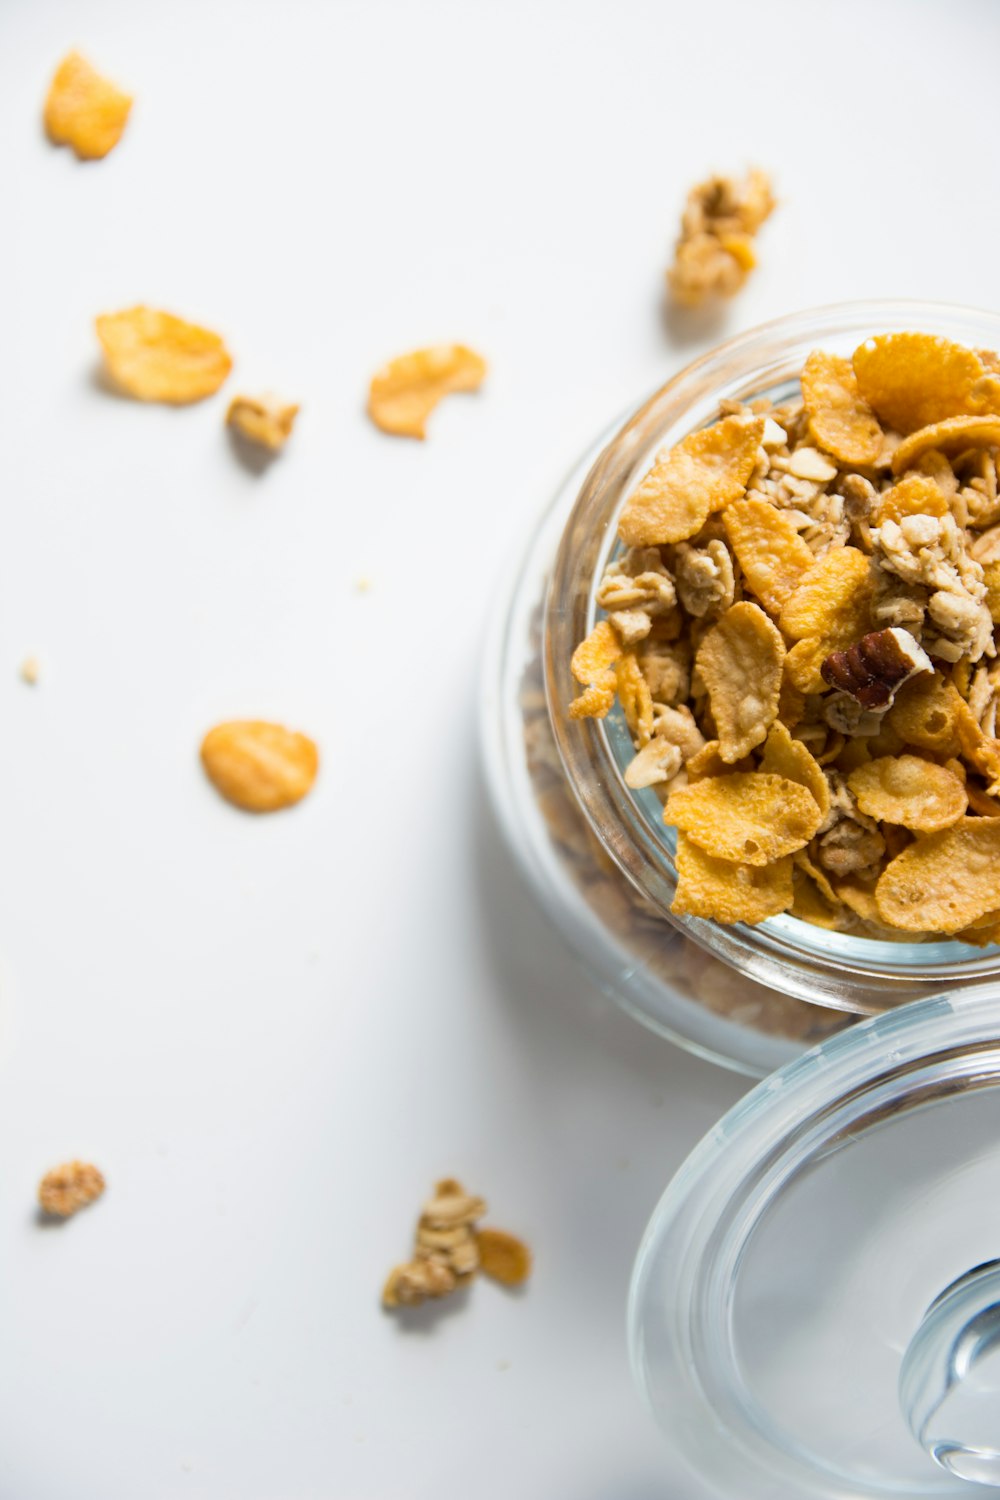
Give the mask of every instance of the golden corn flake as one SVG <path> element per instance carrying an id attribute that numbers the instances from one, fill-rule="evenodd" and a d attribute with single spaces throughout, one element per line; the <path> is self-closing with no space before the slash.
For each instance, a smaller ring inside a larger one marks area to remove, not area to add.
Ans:
<path id="1" fill-rule="evenodd" d="M 853 771 L 848 778 L 848 785 L 862 812 L 879 820 L 920 832 L 932 832 L 948 827 L 966 813 L 967 799 L 962 781 L 950 769 L 912 755 L 880 757 Z"/>
<path id="2" fill-rule="evenodd" d="M 954 688 L 936 673 L 918 675 L 900 689 L 886 717 L 886 726 L 898 735 L 903 744 L 946 756 L 954 755 L 959 748 L 958 715 L 962 701 Z"/>
<path id="3" fill-rule="evenodd" d="M 81 160 L 104 158 L 114 147 L 125 130 L 133 99 L 95 71 L 77 51 L 71 51 L 60 63 L 52 80 L 44 108 L 44 125 L 52 143 L 70 146 Z"/>
<path id="4" fill-rule="evenodd" d="M 686 436 L 678 445 L 660 455 L 627 502 L 619 520 L 619 534 L 628 547 L 654 546 L 684 540 L 698 533 L 711 512 L 720 510 L 743 495 L 754 466 L 764 430 L 764 417 L 730 416 Z"/>
<path id="5" fill-rule="evenodd" d="M 805 872 L 796 865 L 793 868 L 793 900 L 789 910 L 792 915 L 803 921 L 827 930 L 836 930 L 840 925 L 837 906 L 828 903 Z"/>
<path id="6" fill-rule="evenodd" d="M 226 418 L 226 423 L 244 438 L 271 452 L 278 452 L 290 437 L 295 419 L 300 409 L 299 405 L 283 403 L 271 396 L 255 398 L 240 396 L 231 401 Z"/>
<path id="7" fill-rule="evenodd" d="M 815 799 L 807 788 L 780 776 L 757 772 L 737 772 L 731 775 L 702 780 L 671 793 L 664 810 L 664 822 L 685 832 L 702 850 L 718 859 L 762 866 L 803 847 L 818 830 L 823 818 Z"/>
<path id="8" fill-rule="evenodd" d="M 961 753 L 969 765 L 986 779 L 988 792 L 996 795 L 1000 790 L 1000 741 L 986 734 L 969 707 L 952 688 L 955 698 L 956 729 Z"/>
<path id="9" fill-rule="evenodd" d="M 627 652 L 617 662 L 614 668 L 618 695 L 631 735 L 641 748 L 649 742 L 653 729 L 653 706 L 649 687 L 640 669 L 634 652 Z"/>
<path id="10" fill-rule="evenodd" d="M 983 564 L 983 573 L 986 590 L 985 600 L 994 624 L 1000 623 L 1000 559 Z"/>
<path id="11" fill-rule="evenodd" d="M 880 525 L 888 519 L 899 523 L 905 516 L 924 515 L 943 517 L 949 513 L 947 499 L 931 477 L 921 474 L 908 474 L 892 487 L 878 496 L 875 520 Z"/>
<path id="12" fill-rule="evenodd" d="M 371 380 L 368 407 L 369 414 L 374 423 L 384 432 L 420 439 L 425 439 L 427 418 L 443 398 L 451 393 L 475 391 L 480 387 L 487 373 L 487 364 L 483 358 L 467 347 L 457 344 L 445 344 L 416 351 L 394 359 L 380 369 Z"/>
<path id="13" fill-rule="evenodd" d="M 1000 859 L 1000 821 L 979 817 L 964 817 L 946 829 L 918 839 L 888 864 L 876 884 L 876 899 L 883 921 L 907 931 L 955 933 L 997 908 L 997 870 Z"/>
<path id="14" fill-rule="evenodd" d="M 613 707 L 617 689 L 616 676 L 614 670 L 606 670 L 576 698 L 570 703 L 568 712 L 572 721 L 587 718 L 604 718 Z"/>
<path id="15" fill-rule="evenodd" d="M 871 408 L 861 395 L 851 361 L 816 349 L 808 358 L 801 374 L 802 394 L 812 433 L 819 445 L 842 463 L 861 466 L 874 464 L 882 451 L 883 433 Z"/>
<path id="16" fill-rule="evenodd" d="M 779 719 L 770 726 L 761 763 L 761 770 L 783 777 L 806 787 L 813 796 L 824 819 L 830 810 L 830 787 L 823 769 L 805 744 L 800 740 L 794 739 L 785 725 Z"/>
<path id="17" fill-rule="evenodd" d="M 787 600 L 815 562 L 815 557 L 786 514 L 768 501 L 751 494 L 731 503 L 723 512 L 723 523 L 730 543 L 750 588 L 770 614 L 778 616 Z"/>
<path id="18" fill-rule="evenodd" d="M 868 340 L 854 352 L 853 365 L 861 394 L 885 425 L 905 435 L 973 409 L 973 387 L 986 372 L 976 352 L 937 336 L 913 332 L 884 334 Z"/>
<path id="19" fill-rule="evenodd" d="M 122 312 L 97 317 L 96 328 L 109 374 L 120 389 L 139 400 L 179 404 L 195 403 L 215 393 L 230 373 L 232 361 L 220 336 L 165 312 L 138 305 Z"/>
<path id="20" fill-rule="evenodd" d="M 522 1284 L 530 1274 L 532 1266 L 532 1255 L 529 1247 L 522 1241 L 508 1232 L 491 1228 L 481 1228 L 475 1234 L 480 1268 L 484 1274 L 506 1286 L 517 1286 Z"/>
<path id="21" fill-rule="evenodd" d="M 261 721 L 232 721 L 217 726 L 206 735 L 201 745 L 201 758 L 206 773 L 218 792 L 228 801 L 243 810 L 258 813 L 272 812 L 292 806 L 308 794 L 317 775 L 319 756 L 315 743 L 303 734 L 291 731 L 279 725 Z"/>
<path id="22" fill-rule="evenodd" d="M 825 688 L 820 669 L 824 660 L 834 651 L 845 649 L 869 632 L 871 625 L 871 604 L 874 588 L 868 559 L 864 553 L 854 548 L 834 548 L 816 562 L 790 597 L 781 611 L 780 624 L 783 632 L 797 642 L 786 657 L 785 670 L 791 684 L 806 694 L 823 692 Z"/>
<path id="23" fill-rule="evenodd" d="M 580 685 L 588 685 L 598 681 L 622 655 L 622 647 L 612 625 L 606 620 L 601 620 L 584 640 L 577 646 L 571 658 L 571 671 Z"/>
<path id="24" fill-rule="evenodd" d="M 754 924 L 779 914 L 790 906 L 793 896 L 792 879 L 793 869 L 791 857 L 785 857 L 763 866 L 736 863 L 712 857 L 681 832 L 678 836 L 676 860 L 678 884 L 671 908 L 674 913 L 729 923 L 742 922 Z"/>
<path id="25" fill-rule="evenodd" d="M 937 422 L 913 432 L 900 443 L 892 458 L 893 473 L 899 474 L 911 466 L 927 452 L 933 450 L 945 453 L 958 453 L 968 449 L 980 447 L 994 447 L 1000 445 L 1000 417 L 993 415 L 960 415 Z"/>
<path id="26" fill-rule="evenodd" d="M 739 759 L 764 740 L 777 714 L 785 651 L 781 634 L 759 606 L 745 601 L 734 604 L 707 633 L 697 652 L 696 667 L 708 691 L 710 705 L 717 732 L 721 758 L 729 764 Z"/>

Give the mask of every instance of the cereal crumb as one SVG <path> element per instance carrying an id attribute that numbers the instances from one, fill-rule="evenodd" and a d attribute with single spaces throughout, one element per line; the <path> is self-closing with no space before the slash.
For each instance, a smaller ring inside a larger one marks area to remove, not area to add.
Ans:
<path id="1" fill-rule="evenodd" d="M 202 741 L 201 758 L 206 774 L 221 796 L 242 810 L 257 813 L 268 813 L 288 808 L 303 799 L 311 789 L 318 771 L 319 755 L 316 744 L 305 735 L 265 721 L 230 721 L 211 729 Z"/>
<path id="2" fill-rule="evenodd" d="M 357 593 L 361 594 L 365 594 L 371 591 L 373 587 L 373 581 L 369 575 L 363 574 L 356 578 L 354 586 Z"/>
<path id="3" fill-rule="evenodd" d="M 753 168 L 743 181 L 715 175 L 691 189 L 688 195 L 673 263 L 666 274 L 670 294 L 680 306 L 696 307 L 720 297 L 731 297 L 741 288 L 756 262 L 753 246 L 754 235 L 773 210 L 775 203 L 768 174 Z"/>
<path id="4" fill-rule="evenodd" d="M 227 410 L 226 423 L 244 438 L 272 453 L 280 452 L 290 436 L 300 407 L 296 404 L 285 404 L 269 394 L 259 397 L 235 396 Z"/>
<path id="5" fill-rule="evenodd" d="M 51 1216 L 64 1218 L 72 1215 L 82 1208 L 97 1200 L 105 1191 L 105 1178 L 95 1166 L 75 1160 L 52 1169 L 42 1178 L 38 1191 L 38 1201 L 43 1212 Z"/>
<path id="6" fill-rule="evenodd" d="M 38 683 L 40 675 L 40 663 L 37 657 L 32 655 L 25 658 L 20 668 L 20 676 L 23 682 L 32 686 Z"/>

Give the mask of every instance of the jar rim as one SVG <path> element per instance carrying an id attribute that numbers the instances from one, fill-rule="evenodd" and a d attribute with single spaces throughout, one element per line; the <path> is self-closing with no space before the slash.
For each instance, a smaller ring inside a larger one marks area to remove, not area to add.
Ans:
<path id="1" fill-rule="evenodd" d="M 655 794 L 632 792 L 623 780 L 623 733 L 612 720 L 570 720 L 564 709 L 576 691 L 569 665 L 573 647 L 589 633 L 598 619 L 597 584 L 616 541 L 617 517 L 631 488 L 658 452 L 716 416 L 721 399 L 745 400 L 795 384 L 805 358 L 818 345 L 846 353 L 872 334 L 918 328 L 975 347 L 1000 344 L 1000 314 L 944 303 L 876 299 L 823 306 L 790 314 L 738 334 L 689 363 L 651 395 L 602 450 L 584 481 L 562 534 L 545 599 L 543 657 L 548 714 L 571 791 L 600 845 L 658 916 L 739 974 L 799 999 L 868 1013 L 959 985 L 1000 976 L 1000 949 L 978 949 L 953 941 L 887 941 L 826 930 L 786 914 L 758 925 L 727 925 L 670 911 L 677 884 L 670 843 Z"/>

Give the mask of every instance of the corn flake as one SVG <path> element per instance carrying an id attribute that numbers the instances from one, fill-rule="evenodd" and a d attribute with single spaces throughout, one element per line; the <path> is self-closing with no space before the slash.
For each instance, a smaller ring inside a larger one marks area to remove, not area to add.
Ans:
<path id="1" fill-rule="evenodd" d="M 899 474 L 911 466 L 930 450 L 955 453 L 978 447 L 994 447 L 1000 445 L 1000 417 L 993 415 L 958 415 L 922 428 L 905 437 L 893 454 L 892 463 L 893 472 Z"/>
<path id="2" fill-rule="evenodd" d="M 801 374 L 802 394 L 812 433 L 819 445 L 842 463 L 861 466 L 874 464 L 882 451 L 883 433 L 871 408 L 861 395 L 851 361 L 816 349 L 808 358 Z"/>
<path id="3" fill-rule="evenodd" d="M 697 652 L 696 668 L 706 686 L 723 762 L 731 763 L 739 759 L 764 740 L 777 714 L 785 650 L 781 634 L 758 605 L 745 601 L 733 605 L 707 633 Z"/>
<path id="4" fill-rule="evenodd" d="M 933 832 L 948 827 L 966 813 L 967 799 L 962 781 L 948 768 L 915 756 L 905 754 L 897 757 L 880 757 L 853 771 L 848 777 L 848 785 L 862 812 L 877 819 L 918 832 Z"/>
<path id="5" fill-rule="evenodd" d="M 748 495 L 731 503 L 723 512 L 723 523 L 731 545 L 749 586 L 768 612 L 776 617 L 815 561 L 814 555 L 786 515 L 767 500 Z"/>
<path id="6" fill-rule="evenodd" d="M 77 51 L 72 51 L 63 58 L 53 77 L 44 108 L 44 124 L 52 143 L 70 146 L 80 160 L 103 159 L 118 142 L 126 126 L 133 99 L 99 74 Z"/>
<path id="7" fill-rule="evenodd" d="M 390 361 L 375 374 L 370 383 L 368 412 L 373 422 L 384 432 L 420 439 L 426 438 L 426 419 L 447 394 L 476 391 L 485 379 L 487 368 L 485 360 L 469 348 L 458 344 L 445 344 L 412 352 Z"/>
<path id="8" fill-rule="evenodd" d="M 786 655 L 785 670 L 791 684 L 806 694 L 823 692 L 825 687 L 821 673 L 822 663 L 832 652 L 845 649 L 869 632 L 871 623 L 871 604 L 874 588 L 867 556 L 855 548 L 834 548 L 815 563 L 783 607 L 780 618 L 781 630 L 798 643 Z"/>
<path id="9" fill-rule="evenodd" d="M 762 771 L 780 776 L 805 786 L 813 796 L 824 819 L 830 810 L 830 787 L 822 767 L 802 741 L 794 739 L 785 725 L 779 719 L 770 726 L 760 766 Z"/>
<path id="10" fill-rule="evenodd" d="M 707 854 L 682 832 L 678 834 L 676 861 L 678 884 L 671 908 L 674 913 L 730 923 L 741 922 L 755 924 L 788 909 L 793 899 L 792 860 L 787 856 L 764 866 L 732 863 Z"/>
<path id="11" fill-rule="evenodd" d="M 898 522 L 906 516 L 921 515 L 943 517 L 949 513 L 948 503 L 940 488 L 929 476 L 915 473 L 907 475 L 891 488 L 880 495 L 877 502 L 876 521 L 880 525 L 887 520 Z"/>
<path id="12" fill-rule="evenodd" d="M 568 712 L 571 719 L 576 720 L 593 717 L 604 718 L 613 706 L 617 687 L 615 671 L 609 670 L 602 674 L 569 704 Z"/>
<path id="13" fill-rule="evenodd" d="M 95 327 L 102 347 L 108 372 L 119 388 L 136 399 L 181 405 L 199 401 L 215 393 L 230 373 L 232 361 L 220 336 L 165 312 L 138 305 L 120 313 L 98 316 Z"/>
<path id="14" fill-rule="evenodd" d="M 601 679 L 606 672 L 622 656 L 622 648 L 614 629 L 607 620 L 601 620 L 584 640 L 577 646 L 571 658 L 571 671 L 580 685 L 589 685 Z"/>
<path id="15" fill-rule="evenodd" d="M 986 371 L 975 351 L 937 336 L 913 332 L 884 334 L 868 340 L 854 352 L 853 365 L 861 395 L 886 425 L 904 435 L 971 410 L 973 388 Z"/>
<path id="16" fill-rule="evenodd" d="M 803 847 L 818 830 L 823 817 L 809 789 L 785 778 L 761 772 L 737 772 L 730 775 L 705 779 L 671 793 L 664 812 L 664 821 L 686 833 L 702 850 L 718 859 L 758 866 L 767 864 Z"/>
<path id="17" fill-rule="evenodd" d="M 754 467 L 764 428 L 764 417 L 730 416 L 688 435 L 672 449 L 660 454 L 624 507 L 618 526 L 620 538 L 630 547 L 651 546 L 682 541 L 698 533 L 711 512 L 720 510 L 743 495 Z"/>
<path id="18" fill-rule="evenodd" d="M 634 652 L 627 652 L 616 662 L 615 671 L 618 697 L 631 734 L 641 748 L 649 742 L 653 731 L 653 706 L 649 687 L 640 669 Z"/>
<path id="19" fill-rule="evenodd" d="M 965 816 L 946 829 L 920 837 L 887 865 L 876 885 L 876 901 L 883 921 L 907 931 L 956 933 L 997 907 L 997 865 L 1000 858 L 1000 820 Z"/>

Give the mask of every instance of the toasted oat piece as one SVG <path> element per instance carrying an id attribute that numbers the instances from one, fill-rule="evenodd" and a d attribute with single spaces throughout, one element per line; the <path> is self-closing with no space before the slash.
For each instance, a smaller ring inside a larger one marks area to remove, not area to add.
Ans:
<path id="1" fill-rule="evenodd" d="M 266 395 L 259 397 L 237 396 L 232 401 L 226 414 L 226 423 L 247 440 L 273 453 L 280 451 L 291 435 L 295 419 L 300 409 L 300 405 L 283 403 L 274 396 Z"/>
<path id="2" fill-rule="evenodd" d="M 38 1191 L 38 1201 L 43 1212 L 54 1217 L 66 1218 L 98 1199 L 105 1190 L 105 1178 L 95 1166 L 74 1160 L 49 1170 L 41 1180 Z"/>
<path id="3" fill-rule="evenodd" d="M 45 129 L 54 144 L 71 146 L 80 160 L 100 159 L 106 156 L 118 142 L 126 126 L 133 99 L 99 74 L 77 51 L 70 51 L 62 60 L 53 77 L 44 108 Z"/>
<path id="4" fill-rule="evenodd" d="M 775 203 L 768 174 L 754 168 L 743 181 L 716 175 L 693 187 L 688 195 L 673 263 L 667 273 L 668 288 L 674 301 L 683 306 L 696 307 L 720 297 L 730 297 L 740 289 L 756 263 L 752 237 L 773 210 Z"/>

